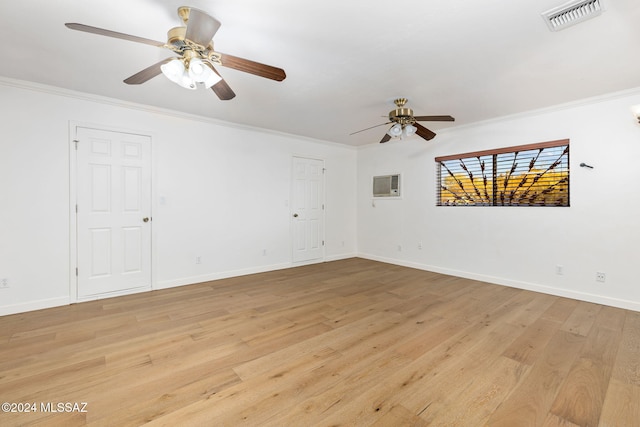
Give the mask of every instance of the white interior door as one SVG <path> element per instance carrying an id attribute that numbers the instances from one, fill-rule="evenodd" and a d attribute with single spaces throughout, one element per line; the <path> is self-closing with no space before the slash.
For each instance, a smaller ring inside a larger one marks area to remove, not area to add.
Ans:
<path id="1" fill-rule="evenodd" d="M 324 180 L 323 175 L 324 165 L 322 160 L 294 157 L 293 162 L 293 179 L 292 212 L 293 262 L 319 260 L 323 258 L 324 234 Z"/>
<path id="2" fill-rule="evenodd" d="M 77 299 L 89 299 L 104 295 L 125 293 L 129 290 L 151 289 L 151 140 L 149 136 L 137 135 L 83 127 L 77 127 L 76 148 L 77 194 L 76 218 L 77 254 Z"/>

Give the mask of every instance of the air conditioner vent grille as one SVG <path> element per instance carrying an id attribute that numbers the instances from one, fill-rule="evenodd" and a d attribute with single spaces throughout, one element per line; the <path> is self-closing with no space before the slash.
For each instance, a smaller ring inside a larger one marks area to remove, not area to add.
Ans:
<path id="1" fill-rule="evenodd" d="M 542 16 L 551 31 L 558 31 L 586 20 L 600 15 L 604 9 L 603 0 L 575 0 L 560 6 L 552 9 L 543 13 Z"/>

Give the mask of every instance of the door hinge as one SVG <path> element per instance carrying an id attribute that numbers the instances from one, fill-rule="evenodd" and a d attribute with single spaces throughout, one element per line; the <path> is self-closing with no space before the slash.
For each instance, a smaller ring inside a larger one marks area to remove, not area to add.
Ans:
<path id="1" fill-rule="evenodd" d="M 76 203 L 75 208 L 75 212 L 78 213 L 78 206 Z"/>
<path id="2" fill-rule="evenodd" d="M 75 144 L 75 150 L 78 150 L 78 146 L 79 140 L 75 140 L 73 141 Z"/>
<path id="3" fill-rule="evenodd" d="M 78 275 L 78 270 L 77 266 L 75 270 L 76 276 L 77 278 Z"/>
<path id="4" fill-rule="evenodd" d="M 323 239 L 322 241 L 322 246 L 326 245 L 325 244 L 325 242 Z"/>
<path id="5" fill-rule="evenodd" d="M 326 209 L 325 208 L 325 206 L 323 203 L 322 205 L 322 210 Z"/>
<path id="6" fill-rule="evenodd" d="M 326 172 L 326 168 L 322 168 L 322 173 L 324 174 Z"/>

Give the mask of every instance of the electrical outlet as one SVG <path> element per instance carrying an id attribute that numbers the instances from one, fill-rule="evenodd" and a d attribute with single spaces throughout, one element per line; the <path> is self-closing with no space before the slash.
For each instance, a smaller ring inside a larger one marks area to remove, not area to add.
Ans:
<path id="1" fill-rule="evenodd" d="M 200 264 L 202 263 L 201 256 L 196 256 L 195 259 L 195 264 Z"/>
<path id="2" fill-rule="evenodd" d="M 7 278 L 1 278 L 0 281 L 0 288 L 9 288 L 9 279 Z"/>
<path id="3" fill-rule="evenodd" d="M 601 272 L 596 272 L 596 281 L 599 282 L 604 283 L 606 278 L 606 277 L 605 273 Z"/>
<path id="4" fill-rule="evenodd" d="M 402 251 L 402 247 L 403 246 L 399 245 L 397 247 L 398 252 L 401 252 Z"/>
<path id="5" fill-rule="evenodd" d="M 562 265 L 556 265 L 556 275 L 563 275 L 564 271 L 564 269 Z"/>
<path id="6" fill-rule="evenodd" d="M 421 250 L 422 250 L 423 246 L 422 242 L 418 242 L 418 249 Z"/>
<path id="7" fill-rule="evenodd" d="M 263 249 L 262 254 L 264 256 L 268 255 L 267 254 L 267 249 Z"/>

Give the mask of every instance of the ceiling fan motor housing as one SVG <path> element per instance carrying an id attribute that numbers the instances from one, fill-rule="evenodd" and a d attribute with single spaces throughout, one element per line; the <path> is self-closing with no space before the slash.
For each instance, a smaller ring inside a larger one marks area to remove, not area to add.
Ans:
<path id="1" fill-rule="evenodd" d="M 389 113 L 389 120 L 403 125 L 408 124 L 412 124 L 416 122 L 413 116 L 413 110 L 409 108 L 399 107 Z"/>
<path id="2" fill-rule="evenodd" d="M 404 106 L 408 100 L 405 98 L 399 98 L 394 100 L 395 105 L 396 104 L 397 108 L 389 113 L 389 120 L 393 122 L 401 124 L 401 125 L 414 124 L 416 121 L 413 114 L 413 110 L 409 108 Z"/>
<path id="3" fill-rule="evenodd" d="M 176 27 L 169 30 L 167 34 L 167 44 L 175 47 L 179 49 L 184 48 L 186 45 L 184 41 L 186 32 L 186 27 Z"/>
<path id="4" fill-rule="evenodd" d="M 181 26 L 170 29 L 167 34 L 167 45 L 172 48 L 175 52 L 180 53 L 186 49 L 192 49 L 199 46 L 186 38 L 186 27 Z M 203 46 L 206 50 L 202 52 L 213 50 L 213 40 L 207 46 Z"/>

